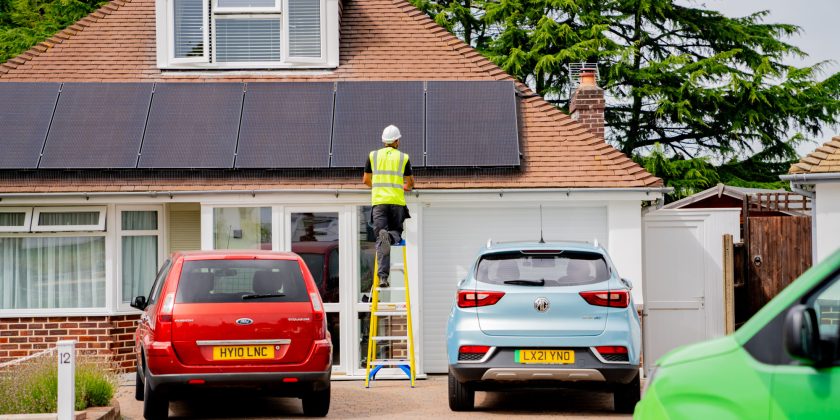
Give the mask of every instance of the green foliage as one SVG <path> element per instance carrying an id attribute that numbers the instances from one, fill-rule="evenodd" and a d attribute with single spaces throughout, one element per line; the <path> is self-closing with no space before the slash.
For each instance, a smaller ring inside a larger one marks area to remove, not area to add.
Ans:
<path id="1" fill-rule="evenodd" d="M 648 156 L 635 156 L 636 162 L 643 166 L 647 171 L 656 176 L 662 178 L 666 186 L 674 188 L 674 192 L 667 197 L 668 202 L 679 200 L 722 183 L 730 186 L 779 190 L 788 188 L 787 182 L 779 180 L 778 176 L 786 171 L 794 161 L 779 161 L 767 162 L 763 161 L 766 157 L 763 153 L 759 153 L 747 159 L 739 161 L 734 159 L 719 166 L 714 165 L 705 157 L 692 158 L 688 159 L 680 156 L 672 157 L 667 156 L 661 145 L 657 144 L 652 149 Z"/>
<path id="2" fill-rule="evenodd" d="M 9 368 L 0 372 L 0 414 L 13 414 L 54 413 L 57 409 L 57 387 L 58 381 L 55 355 L 36 358 Z M 89 407 L 109 405 L 118 386 L 118 378 L 108 363 L 94 356 L 79 356 L 77 360 L 75 383 L 76 383 L 76 393 L 75 410 L 83 410 Z"/>
<path id="3" fill-rule="evenodd" d="M 106 2 L 102 0 L 0 0 L 0 62 L 4 62 L 25 51 L 34 45 L 46 39 L 90 13 Z"/>
<path id="4" fill-rule="evenodd" d="M 628 155 L 648 152 L 654 144 L 661 144 L 667 154 L 688 161 L 697 156 L 713 156 L 722 161 L 753 154 L 757 150 L 773 151 L 764 155 L 766 162 L 787 161 L 794 155 L 795 142 L 804 135 L 818 136 L 822 126 L 837 124 L 840 117 L 840 73 L 819 81 L 824 63 L 800 68 L 783 64 L 788 57 L 807 55 L 784 39 L 801 31 L 796 25 L 765 23 L 766 10 L 734 19 L 716 12 L 671 0 L 411 0 L 416 5 L 518 79 L 535 88 L 538 93 L 565 106 L 570 96 L 567 64 L 578 62 L 599 62 L 600 85 L 607 91 L 606 121 L 610 141 Z"/>

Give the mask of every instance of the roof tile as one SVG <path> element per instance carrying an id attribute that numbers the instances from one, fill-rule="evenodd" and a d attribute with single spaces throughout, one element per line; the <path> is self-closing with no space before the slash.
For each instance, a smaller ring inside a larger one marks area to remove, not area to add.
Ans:
<path id="1" fill-rule="evenodd" d="M 799 162 L 792 165 L 789 171 L 790 174 L 807 173 L 827 173 L 840 172 L 840 136 L 836 136 L 821 146 L 817 147 L 815 151 L 801 158 Z"/>
<path id="2" fill-rule="evenodd" d="M 254 75 L 207 72 L 186 73 L 162 71 L 156 67 L 155 0 L 112 0 L 90 15 L 0 67 L 0 81 L 123 82 L 206 82 L 406 80 L 514 80 L 519 94 L 520 138 L 523 161 L 519 170 L 494 176 L 474 174 L 447 176 L 431 174 L 418 179 L 417 188 L 495 188 L 638 187 L 662 185 L 662 181 L 648 173 L 620 152 L 591 134 L 582 126 L 440 26 L 406 0 L 343 0 L 342 8 L 340 64 L 337 69 L 318 75 L 263 72 Z M 299 188 L 323 187 L 324 179 L 284 177 L 245 179 L 229 179 L 218 177 L 195 178 L 176 174 L 151 177 L 64 176 L 45 183 L 45 176 L 0 179 L 0 191 L 45 191 L 49 188 L 65 191 L 116 191 L 126 185 L 137 191 Z M 358 177 L 328 178 L 331 188 L 359 188 Z"/>

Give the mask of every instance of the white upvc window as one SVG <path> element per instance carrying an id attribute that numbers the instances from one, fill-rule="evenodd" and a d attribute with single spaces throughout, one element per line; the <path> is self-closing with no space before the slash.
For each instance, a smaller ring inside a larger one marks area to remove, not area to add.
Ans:
<path id="1" fill-rule="evenodd" d="M 335 68 L 338 64 L 338 0 L 157 0 L 157 31 L 158 67 L 166 69 L 317 69 Z"/>
<path id="2" fill-rule="evenodd" d="M 0 234 L 0 316 L 51 312 L 72 313 L 104 311 L 107 303 L 107 269 L 106 247 L 108 240 L 105 230 L 106 206 L 78 206 L 74 207 L 0 207 L 0 224 L 4 228 Z"/>
<path id="3" fill-rule="evenodd" d="M 31 232 L 58 232 L 81 231 L 105 231 L 106 206 L 86 206 L 84 207 L 35 207 L 33 210 Z"/>
<path id="4" fill-rule="evenodd" d="M 28 232 L 30 228 L 32 213 L 32 207 L 0 207 L 0 232 Z"/>
<path id="5" fill-rule="evenodd" d="M 116 229 L 117 233 L 117 255 L 118 267 L 115 272 L 118 278 L 117 285 L 119 298 L 118 303 L 118 310 L 131 310 L 129 305 L 135 296 L 148 296 L 153 282 L 160 266 L 164 260 L 163 227 L 164 223 L 162 206 L 117 206 L 117 212 Z"/>

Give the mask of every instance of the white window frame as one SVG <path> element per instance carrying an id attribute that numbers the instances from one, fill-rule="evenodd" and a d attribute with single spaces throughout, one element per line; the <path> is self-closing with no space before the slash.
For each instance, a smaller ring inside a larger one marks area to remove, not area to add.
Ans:
<path id="1" fill-rule="evenodd" d="M 33 207 L 0 207 L 0 213 L 25 213 L 24 222 L 22 226 L 0 226 L 0 232 L 29 232 L 31 224 L 32 219 L 32 215 Z"/>
<path id="2" fill-rule="evenodd" d="M 213 27 L 216 28 L 216 21 L 221 20 L 244 20 L 248 19 L 261 20 L 280 19 L 280 32 L 282 38 L 285 32 L 285 20 L 280 13 L 265 13 L 261 14 L 247 13 L 213 13 Z M 260 61 L 238 62 L 218 62 L 216 57 L 217 49 L 214 41 L 213 56 L 213 65 L 218 68 L 240 68 L 244 66 L 248 66 L 264 68 L 273 67 L 285 62 L 285 46 L 281 43 L 280 59 L 277 61 Z"/>
<path id="3" fill-rule="evenodd" d="M 209 19 L 209 4 L 208 0 L 202 0 L 203 43 L 204 47 L 203 55 L 199 57 L 183 57 L 181 58 L 175 57 L 175 43 L 174 0 L 162 0 L 166 3 L 167 29 L 167 42 L 166 55 L 170 63 L 174 65 L 183 64 L 209 64 L 208 48 L 210 44 Z M 162 36 L 158 31 L 158 37 Z M 160 48 L 160 42 L 157 47 Z"/>
<path id="4" fill-rule="evenodd" d="M 279 14 L 282 9 L 282 5 L 281 0 L 274 0 L 275 6 L 273 7 L 223 7 L 219 6 L 219 0 L 212 0 L 213 2 L 214 14 L 226 14 L 228 13 L 239 14 L 260 13 L 265 12 L 269 13 L 273 12 Z"/>
<path id="5" fill-rule="evenodd" d="M 94 232 L 105 231 L 106 215 L 106 206 L 80 206 L 78 207 L 34 207 L 32 216 L 31 227 L 31 232 Z M 95 225 L 72 225 L 50 226 L 41 226 L 39 223 L 40 213 L 62 213 L 65 212 L 69 213 L 78 212 L 99 212 L 98 223 Z"/>
<path id="6" fill-rule="evenodd" d="M 283 62 L 287 62 L 313 64 L 324 62 L 327 52 L 327 44 L 326 40 L 327 34 L 326 0 L 320 0 L 320 21 L 321 25 L 320 29 L 321 39 L 321 49 L 319 57 L 295 57 L 289 55 L 290 49 L 290 37 L 287 28 L 289 28 L 289 18 L 288 7 L 286 7 L 286 13 L 283 13 L 283 26 L 285 38 L 282 41 Z"/>
<path id="7" fill-rule="evenodd" d="M 140 313 L 140 311 L 130 306 L 130 302 L 123 302 L 122 299 L 122 238 L 126 236 L 157 236 L 158 252 L 158 259 L 155 274 L 159 270 L 161 266 L 166 260 L 166 253 L 164 239 L 164 207 L 160 205 L 118 205 L 115 210 L 116 239 L 115 254 L 112 259 L 115 263 L 115 269 L 113 277 L 115 284 L 115 294 L 116 310 L 119 312 L 129 312 Z M 123 230 L 121 213 L 124 211 L 157 211 L 157 230 Z"/>
<path id="8" fill-rule="evenodd" d="M 234 70 L 299 69 L 326 70 L 338 68 L 339 62 L 339 4 L 339 0 L 320 0 L 321 22 L 321 56 L 317 58 L 289 56 L 288 11 L 288 2 L 284 0 L 275 0 L 279 9 L 253 8 L 217 8 L 218 0 L 207 0 L 203 2 L 204 14 L 204 55 L 200 57 L 182 58 L 174 58 L 174 0 L 156 0 L 156 24 L 157 66 L 164 70 Z M 281 14 L 281 61 L 253 62 L 219 63 L 215 61 L 215 43 L 210 34 L 216 19 L 234 15 L 256 15 L 266 13 L 272 15 Z"/>
<path id="9" fill-rule="evenodd" d="M 42 238 L 46 237 L 63 238 L 90 237 L 100 237 L 104 239 L 105 254 L 104 252 L 105 279 L 104 302 L 102 306 L 71 308 L 36 308 L 14 309 L 0 309 L 0 320 L 10 317 L 31 316 L 63 316 L 86 315 L 96 316 L 112 314 L 113 311 L 109 297 L 111 292 L 109 283 L 112 277 L 110 270 L 111 259 L 109 255 L 110 243 L 108 234 L 104 231 L 98 232 L 85 231 L 67 232 L 62 231 L 60 232 L 38 232 L 34 233 L 26 232 L 4 233 L 0 235 L 3 238 Z"/>

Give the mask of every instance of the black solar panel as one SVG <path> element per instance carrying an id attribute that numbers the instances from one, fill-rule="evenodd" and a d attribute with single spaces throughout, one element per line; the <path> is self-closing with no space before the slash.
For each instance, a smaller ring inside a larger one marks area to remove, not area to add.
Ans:
<path id="1" fill-rule="evenodd" d="M 440 81 L 428 82 L 426 101 L 426 166 L 519 166 L 518 130 L 515 95 L 513 83 L 509 81 Z"/>
<path id="2" fill-rule="evenodd" d="M 396 125 L 401 131 L 400 150 L 409 154 L 412 167 L 424 166 L 423 147 L 424 129 L 423 125 L 424 113 L 424 91 L 423 82 L 340 82 L 336 92 L 335 119 L 332 146 L 331 167 L 363 167 L 369 152 L 382 147 L 381 137 L 383 129 L 390 124 Z"/>
<path id="3" fill-rule="evenodd" d="M 60 83 L 0 83 L 0 168 L 7 169 L 32 169 L 37 168 L 40 155 L 59 93 Z"/>
<path id="4" fill-rule="evenodd" d="M 135 168 L 151 99 L 153 83 L 64 83 L 39 167 L 48 169 L 117 168 Z"/>
<path id="5" fill-rule="evenodd" d="M 246 92 L 239 138 L 239 143 L 235 167 L 240 168 L 324 168 L 329 166 L 329 151 L 333 105 L 333 83 L 248 83 Z"/>
<path id="6" fill-rule="evenodd" d="M 243 99 L 243 84 L 235 83 L 164 83 L 156 85 L 142 146 L 139 164 L 139 168 L 232 168 Z"/>

